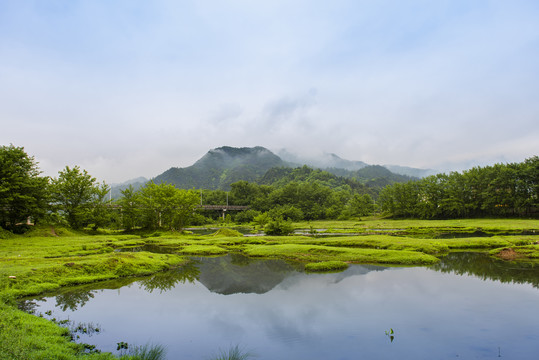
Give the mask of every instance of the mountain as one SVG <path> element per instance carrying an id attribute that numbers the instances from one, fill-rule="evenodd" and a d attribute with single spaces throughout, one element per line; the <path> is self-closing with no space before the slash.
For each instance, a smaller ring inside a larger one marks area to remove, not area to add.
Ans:
<path id="1" fill-rule="evenodd" d="M 133 179 L 117 184 L 111 184 L 111 194 L 112 198 L 116 199 L 121 197 L 121 191 L 127 188 L 131 185 L 134 189 L 135 190 L 137 190 L 149 181 L 144 177 L 139 177 L 134 179 Z"/>
<path id="2" fill-rule="evenodd" d="M 308 166 L 322 169 L 331 168 L 335 168 L 344 169 L 352 171 L 358 170 L 369 165 L 360 161 L 352 161 L 343 159 L 332 153 L 325 153 L 314 158 L 302 157 L 291 153 L 284 149 L 280 149 L 277 154 L 282 159 L 297 166 L 308 165 Z"/>
<path id="3" fill-rule="evenodd" d="M 418 178 L 422 178 L 431 175 L 437 174 L 438 172 L 434 170 L 430 169 L 421 169 L 395 165 L 383 165 L 384 167 L 394 173 L 409 176 Z"/>
<path id="4" fill-rule="evenodd" d="M 361 161 L 353 161 L 344 159 L 332 153 L 325 153 L 316 157 L 304 157 L 291 153 L 285 149 L 281 149 L 277 153 L 282 159 L 297 166 L 305 165 L 329 171 L 340 176 L 345 176 L 334 171 L 335 169 L 353 171 L 359 170 L 369 166 L 379 166 L 377 165 L 370 165 Z M 419 178 L 437 173 L 433 170 L 427 169 L 422 169 L 393 165 L 381 165 L 394 174 L 396 174 Z"/>
<path id="5" fill-rule="evenodd" d="M 229 189 L 231 183 L 241 180 L 253 182 L 265 174 L 270 168 L 287 166 L 287 164 L 279 157 L 267 149 L 262 147 L 246 148 L 248 147 L 238 148 L 225 146 L 211 150 L 194 164 L 185 168 L 180 168 L 174 167 L 157 176 L 152 180 L 156 183 L 168 183 L 173 184 L 179 188 L 188 189 L 196 188 L 211 189 Z"/>
<path id="6" fill-rule="evenodd" d="M 152 179 L 156 183 L 168 183 L 183 189 L 190 189 L 229 190 L 232 183 L 242 180 L 264 184 L 282 186 L 291 181 L 318 181 L 333 187 L 348 185 L 353 188 L 367 187 L 375 189 L 379 189 L 394 182 L 406 182 L 412 178 L 408 175 L 399 175 L 382 166 L 376 165 L 369 165 L 363 162 L 346 160 L 334 154 L 326 154 L 316 159 L 302 159 L 284 150 L 279 152 L 283 158 L 263 147 L 245 147 L 239 148 L 224 146 L 209 151 L 191 166 L 183 168 L 173 167 Z M 112 186 L 112 196 L 118 199 L 121 195 L 121 191 L 131 185 L 137 190 L 148 181 L 144 178 L 138 178 Z"/>

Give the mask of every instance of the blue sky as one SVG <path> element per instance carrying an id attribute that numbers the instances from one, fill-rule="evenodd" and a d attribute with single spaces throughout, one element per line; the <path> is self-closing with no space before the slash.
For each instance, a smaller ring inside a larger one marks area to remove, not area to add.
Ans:
<path id="1" fill-rule="evenodd" d="M 22 146 L 37 159 L 46 175 L 54 175 L 65 166 L 80 165 L 100 180 L 119 182 L 139 176 L 154 177 L 172 166 L 187 167 L 212 148 L 222 146 L 264 146 L 275 151 L 282 149 L 312 157 L 328 151 L 350 160 L 445 170 L 502 162 L 523 161 L 539 152 L 539 1 L 420 1 L 382 1 L 340 0 L 330 1 L 152 1 L 0 0 L 0 144 Z"/>

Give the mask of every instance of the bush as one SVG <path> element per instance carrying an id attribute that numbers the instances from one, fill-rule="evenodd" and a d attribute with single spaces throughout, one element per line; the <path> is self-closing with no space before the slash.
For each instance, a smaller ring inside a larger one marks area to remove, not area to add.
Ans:
<path id="1" fill-rule="evenodd" d="M 189 220 L 189 225 L 196 226 L 204 225 L 209 223 L 213 221 L 212 220 L 207 218 L 203 215 L 199 213 L 194 213 Z"/>
<path id="2" fill-rule="evenodd" d="M 259 216 L 261 214 L 259 211 L 253 210 L 249 209 L 251 210 L 242 211 L 237 213 L 234 218 L 234 222 L 242 224 L 243 223 L 248 223 L 254 221 L 255 217 Z"/>
<path id="3" fill-rule="evenodd" d="M 14 234 L 11 232 L 0 227 L 0 239 L 8 239 L 14 237 Z"/>
<path id="4" fill-rule="evenodd" d="M 281 206 L 273 208 L 269 211 L 270 216 L 273 218 L 281 217 L 286 220 L 299 221 L 303 220 L 304 216 L 304 215 L 303 211 L 293 206 L 287 205 L 289 206 Z"/>
<path id="5" fill-rule="evenodd" d="M 292 223 L 292 221 L 288 220 L 285 221 L 282 217 L 278 217 L 272 219 L 265 225 L 264 230 L 267 235 L 273 235 L 277 236 L 288 235 L 294 230 Z"/>

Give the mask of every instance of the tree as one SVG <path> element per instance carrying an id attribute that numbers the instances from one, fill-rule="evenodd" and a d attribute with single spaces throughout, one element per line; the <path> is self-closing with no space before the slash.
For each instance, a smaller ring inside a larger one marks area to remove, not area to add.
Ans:
<path id="1" fill-rule="evenodd" d="M 356 193 L 352 198 L 350 202 L 350 211 L 351 215 L 360 217 L 365 216 L 372 215 L 374 211 L 374 203 L 372 197 L 367 194 L 360 195 Z"/>
<path id="2" fill-rule="evenodd" d="M 142 212 L 140 208 L 140 198 L 139 193 L 135 191 L 132 185 L 130 185 L 125 189 L 121 191 L 122 197 L 118 200 L 118 204 L 121 208 L 121 221 L 122 225 L 125 230 L 131 230 L 140 224 L 141 214 Z"/>
<path id="3" fill-rule="evenodd" d="M 268 222 L 264 227 L 264 231 L 267 235 L 278 236 L 289 235 L 294 229 L 293 225 L 291 220 L 285 220 L 280 216 L 275 218 L 271 218 Z"/>
<path id="4" fill-rule="evenodd" d="M 199 195 L 196 191 L 179 189 L 173 185 L 164 183 L 158 185 L 151 181 L 144 186 L 140 191 L 140 201 L 143 217 L 142 221 L 144 227 L 152 229 L 163 227 L 173 230 L 178 230 L 183 228 L 193 216 L 195 208 L 199 202 Z"/>
<path id="5" fill-rule="evenodd" d="M 40 172 L 34 158 L 30 156 L 25 152 L 23 147 L 17 147 L 10 145 L 0 147 L 0 227 L 8 229 L 14 229 L 18 223 L 24 222 L 31 217 L 35 221 L 45 215 L 47 208 L 47 191 L 49 183 L 49 179 L 45 177 L 40 177 Z"/>
<path id="6" fill-rule="evenodd" d="M 102 183 L 97 185 L 94 189 L 94 199 L 93 206 L 91 210 L 91 222 L 95 231 L 100 227 L 102 228 L 108 226 L 110 226 L 112 218 L 112 212 L 110 206 L 111 205 L 109 200 L 107 200 L 107 196 L 110 192 L 110 188 L 106 183 Z"/>
<path id="7" fill-rule="evenodd" d="M 429 218 L 457 218 L 473 216 L 485 216 L 530 215 L 535 213 L 538 206 L 539 159 L 536 155 L 522 163 L 514 164 L 497 164 L 485 167 L 475 167 L 461 173 L 455 172 L 430 176 L 417 181 L 411 181 L 405 184 L 395 184 L 387 187 L 380 193 L 379 200 L 383 210 L 395 216 Z"/>
<path id="8" fill-rule="evenodd" d="M 78 166 L 71 168 L 66 166 L 64 170 L 60 171 L 58 178 L 52 179 L 52 196 L 54 203 L 69 225 L 75 229 L 79 229 L 96 222 L 98 226 L 102 226 L 105 215 L 105 196 L 109 189 L 108 185 L 103 183 L 101 184 L 85 170 L 81 170 Z"/>

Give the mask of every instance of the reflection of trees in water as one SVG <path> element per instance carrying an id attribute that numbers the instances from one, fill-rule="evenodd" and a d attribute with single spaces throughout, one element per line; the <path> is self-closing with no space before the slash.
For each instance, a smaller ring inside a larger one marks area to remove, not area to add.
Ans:
<path id="1" fill-rule="evenodd" d="M 199 270 L 196 262 L 191 262 L 181 267 L 157 274 L 144 279 L 130 278 L 125 278 L 97 283 L 83 285 L 64 289 L 55 296 L 56 304 L 55 306 L 63 311 L 69 310 L 74 311 L 83 306 L 94 297 L 97 292 L 104 289 L 118 289 L 137 281 L 144 290 L 151 292 L 158 289 L 162 292 L 172 289 L 179 282 L 184 283 L 187 281 L 191 283 L 198 279 L 199 274 Z M 43 298 L 38 298 L 21 301 L 18 305 L 19 309 L 29 313 L 34 313 L 39 306 L 38 302 L 43 300 Z"/>
<path id="2" fill-rule="evenodd" d="M 241 266 L 247 266 L 251 264 L 254 260 L 254 259 L 248 257 L 241 254 L 231 253 L 230 256 L 230 263 L 234 265 Z"/>
<path id="3" fill-rule="evenodd" d="M 35 314 L 38 307 L 37 301 L 43 301 L 43 298 L 38 298 L 36 299 L 19 301 L 17 305 L 19 310 L 21 310 L 31 314 Z"/>
<path id="4" fill-rule="evenodd" d="M 484 280 L 488 279 L 495 280 L 505 283 L 509 283 L 530 284 L 534 287 L 539 288 L 539 266 L 533 263 L 513 262 L 504 261 L 493 258 L 487 254 L 471 252 L 455 252 L 447 255 L 438 263 L 430 267 L 435 270 L 447 273 L 454 273 L 460 275 L 474 275 Z"/>
<path id="5" fill-rule="evenodd" d="M 114 280 L 106 281 L 99 283 L 93 283 L 75 287 L 71 287 L 64 289 L 56 295 L 56 307 L 61 308 L 63 312 L 68 309 L 74 311 L 79 307 L 83 307 L 87 302 L 88 300 L 92 299 L 99 290 L 108 289 L 117 289 L 130 284 L 137 279 L 132 278 L 123 278 Z"/>
<path id="6" fill-rule="evenodd" d="M 86 303 L 90 299 L 94 298 L 94 293 L 97 291 L 76 291 L 63 293 L 56 296 L 56 307 L 61 308 L 61 310 L 65 312 L 68 309 L 73 311 L 77 309 L 78 306 L 83 307 Z"/>
<path id="7" fill-rule="evenodd" d="M 161 292 L 167 291 L 175 287 L 179 282 L 184 283 L 187 281 L 191 283 L 198 279 L 200 272 L 199 268 L 195 262 L 191 262 L 180 267 L 164 272 L 158 273 L 148 278 L 137 281 L 142 288 L 150 293 L 157 289 Z"/>

